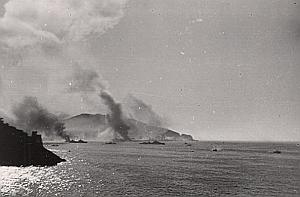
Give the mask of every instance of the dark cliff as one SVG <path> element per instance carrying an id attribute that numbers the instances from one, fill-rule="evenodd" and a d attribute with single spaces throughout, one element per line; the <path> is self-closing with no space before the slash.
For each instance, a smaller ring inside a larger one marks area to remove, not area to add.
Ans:
<path id="1" fill-rule="evenodd" d="M 43 145 L 42 140 L 40 135 L 37 135 L 37 132 L 32 132 L 32 136 L 28 136 L 26 133 L 11 126 L 3 122 L 0 117 L 0 165 L 11 166 L 28 166 L 32 165 L 37 166 L 50 166 L 55 165 L 60 162 L 65 161 L 50 151 L 44 148 Z"/>

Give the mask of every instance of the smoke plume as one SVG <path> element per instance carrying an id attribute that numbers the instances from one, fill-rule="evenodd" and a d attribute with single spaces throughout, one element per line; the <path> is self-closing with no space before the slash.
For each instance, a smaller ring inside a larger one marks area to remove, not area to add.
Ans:
<path id="1" fill-rule="evenodd" d="M 143 101 L 137 98 L 132 95 L 129 95 L 126 100 L 126 105 L 129 109 L 131 117 L 135 119 L 153 126 L 165 126 L 167 121 L 153 110 L 151 105 L 148 105 Z"/>
<path id="2" fill-rule="evenodd" d="M 98 56 L 92 52 L 91 43 L 96 41 L 98 37 L 105 33 L 119 23 L 124 14 L 125 6 L 128 0 L 41 0 L 7 0 L 0 15 L 0 55 L 2 86 L 2 94 L 0 100 L 0 107 L 9 109 L 12 104 L 27 95 L 34 96 L 44 103 L 51 103 L 55 104 L 46 108 L 63 111 L 69 114 L 73 114 L 95 110 L 99 99 L 98 95 L 99 89 L 105 89 L 106 84 L 101 78 Z M 74 66 L 74 62 L 79 62 L 82 67 Z M 74 74 L 70 78 L 70 72 L 74 70 Z M 19 97 L 11 97 L 17 92 Z M 75 93 L 71 95 L 68 93 Z"/>
<path id="3" fill-rule="evenodd" d="M 64 124 L 55 114 L 51 113 L 45 108 L 40 105 L 35 97 L 25 97 L 22 102 L 13 107 L 13 113 L 16 119 L 15 124 L 23 129 L 28 133 L 34 130 L 41 132 L 47 136 L 57 136 L 62 138 L 68 140 L 69 137 L 64 130 Z"/>
<path id="4" fill-rule="evenodd" d="M 128 131 L 130 128 L 125 122 L 122 118 L 122 113 L 121 106 L 120 104 L 115 102 L 111 95 L 106 92 L 102 91 L 101 90 L 100 96 L 104 102 L 107 107 L 109 108 L 110 112 L 110 114 L 108 118 L 109 125 L 114 129 L 114 131 L 121 135 L 122 139 L 128 141 L 126 140 L 130 140 L 130 138 L 128 136 Z"/>
<path id="5" fill-rule="evenodd" d="M 122 113 L 120 104 L 116 103 L 110 95 L 104 92 L 107 86 L 99 73 L 99 60 L 90 47 L 95 38 L 101 35 L 118 24 L 123 15 L 127 0 L 41 0 L 7 0 L 4 9 L 4 15 L 0 17 L 0 61 L 4 66 L 2 78 L 5 83 L 5 91 L 17 92 L 20 96 L 30 95 L 36 97 L 27 97 L 13 108 L 13 113 L 16 118 L 16 124 L 25 130 L 38 130 L 49 136 L 53 135 L 65 137 L 64 126 L 61 122 L 59 117 L 49 112 L 46 108 L 63 111 L 72 114 L 81 113 L 85 111 L 95 111 L 97 103 L 93 102 L 100 100 L 97 93 L 101 91 L 101 97 L 110 110 L 109 123 L 116 133 L 120 134 L 124 140 L 128 140 L 127 132 L 129 128 L 122 119 Z M 12 99 L 10 94 L 2 94 L 7 96 L 1 97 L 0 107 L 5 107 L 18 100 L 18 96 Z M 52 103 L 56 105 L 43 107 L 37 102 L 37 98 L 44 103 Z M 74 66 L 74 62 L 79 62 L 81 66 Z"/>
<path id="6" fill-rule="evenodd" d="M 95 71 L 91 69 L 84 69 L 78 66 L 74 69 L 74 71 L 71 77 L 70 78 L 69 83 L 68 92 L 73 93 L 92 93 L 106 88 L 100 77 L 100 75 Z"/>
<path id="7" fill-rule="evenodd" d="M 127 1 L 128 0 L 87 0 L 83 1 L 79 0 L 45 0 L 41 1 L 35 0 L 9 0 L 5 5 L 5 11 L 4 15 L 0 20 L 0 40 L 12 48 L 24 47 L 40 43 L 54 43 L 58 44 L 84 40 L 87 36 L 94 35 L 101 35 L 108 29 L 114 27 L 123 16 L 123 9 Z"/>

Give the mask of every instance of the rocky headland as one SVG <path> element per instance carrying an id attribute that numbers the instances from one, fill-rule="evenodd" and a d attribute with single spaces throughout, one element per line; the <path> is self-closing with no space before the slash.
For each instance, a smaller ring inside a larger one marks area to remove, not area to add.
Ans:
<path id="1" fill-rule="evenodd" d="M 44 148 L 41 137 L 41 135 L 39 135 L 34 131 L 31 136 L 21 130 L 17 129 L 9 124 L 3 122 L 0 117 L 0 166 L 31 166 L 29 165 L 38 166 L 52 166 L 57 164 L 57 163 L 65 161 L 65 160 L 61 158 L 52 152 Z"/>

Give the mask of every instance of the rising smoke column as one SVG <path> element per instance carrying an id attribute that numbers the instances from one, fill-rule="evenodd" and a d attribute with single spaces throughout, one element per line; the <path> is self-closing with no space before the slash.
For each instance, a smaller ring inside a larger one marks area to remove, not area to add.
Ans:
<path id="1" fill-rule="evenodd" d="M 71 97 L 67 93 L 79 94 L 82 98 L 72 101 L 80 102 L 86 98 L 86 103 L 93 103 L 92 96 L 98 98 L 97 92 L 107 88 L 101 85 L 105 83 L 99 79 L 100 75 L 97 69 L 98 61 L 91 52 L 87 44 L 103 34 L 118 24 L 121 19 L 124 15 L 124 11 L 127 0 L 45 0 L 41 1 L 37 0 L 8 0 L 4 7 L 5 9 L 3 16 L 0 16 L 0 46 L 5 46 L 4 55 L 0 57 L 0 61 L 4 62 L 12 59 L 11 56 L 19 57 L 13 65 L 4 65 L 8 67 L 18 65 L 17 69 L 12 69 L 3 75 L 4 80 L 11 79 L 16 80 L 16 87 L 22 95 L 34 95 L 41 99 L 46 99 L 39 95 L 47 95 L 52 101 L 56 101 L 66 112 L 73 113 L 73 106 L 68 103 L 62 105 L 61 102 L 65 101 L 69 102 Z M 54 133 L 61 136 L 64 132 L 61 126 L 53 126 L 49 124 L 48 120 L 56 125 L 59 119 L 50 113 L 38 104 L 33 105 L 31 113 L 33 115 L 28 117 L 26 113 L 17 109 L 22 107 L 22 105 L 14 108 L 14 113 L 17 118 L 17 122 L 25 128 L 32 129 L 43 130 L 46 134 L 50 135 Z M 117 132 L 126 140 L 128 139 L 127 133 L 128 127 L 121 118 L 121 110 L 119 104 L 115 103 L 111 96 L 112 103 L 107 101 L 107 103 L 114 104 L 108 108 L 111 110 L 110 123 L 112 127 Z M 30 86 L 37 86 L 42 81 L 44 87 L 28 88 Z M 74 62 L 80 62 L 82 68 L 74 66 Z M 19 82 L 19 78 L 27 78 L 26 83 Z M 70 72 L 74 67 L 74 73 L 69 80 Z M 35 113 L 42 114 L 41 118 Z M 83 109 L 79 108 L 76 113 Z M 33 101 L 27 102 L 25 103 L 34 103 Z M 35 78 L 35 82 L 30 80 Z M 11 75 L 9 78 L 7 74 Z"/>
<path id="2" fill-rule="evenodd" d="M 128 136 L 128 131 L 130 128 L 125 122 L 122 118 L 122 113 L 121 106 L 120 104 L 115 102 L 111 95 L 104 91 L 101 91 L 100 96 L 104 102 L 107 107 L 108 107 L 110 111 L 110 115 L 108 118 L 109 125 L 113 128 L 115 132 L 119 133 L 125 142 L 126 141 L 131 139 Z"/>
<path id="3" fill-rule="evenodd" d="M 6 96 L 0 98 L 0 107 L 12 105 L 12 99 L 10 99 L 7 90 L 12 89 L 7 83 L 13 80 L 13 90 L 22 96 L 33 95 L 45 103 L 56 103 L 57 109 L 69 113 L 78 113 L 82 109 L 80 105 L 82 98 L 88 103 L 93 100 L 98 100 L 98 91 L 93 93 L 90 91 L 80 94 L 81 98 L 77 99 L 78 94 L 71 97 L 68 93 L 75 92 L 83 86 L 73 85 L 79 87 L 68 92 L 64 87 L 74 81 L 66 80 L 73 68 L 74 62 L 80 62 L 82 68 L 92 70 L 96 70 L 98 74 L 93 77 L 100 76 L 98 57 L 91 52 L 90 43 L 117 25 L 124 15 L 125 8 L 127 0 L 32 0 L 7 0 L 0 5 L 4 5 L 0 18 L 0 63 L 3 68 L 0 74 L 4 83 L 2 91 Z M 91 93 L 94 98 L 90 99 Z M 75 68 L 75 73 L 79 70 Z"/>
<path id="4" fill-rule="evenodd" d="M 128 133 L 129 127 L 122 118 L 122 112 L 121 105 L 115 102 L 112 96 L 104 90 L 106 89 L 107 85 L 106 83 L 96 71 L 91 69 L 85 69 L 77 66 L 74 71 L 70 77 L 70 81 L 69 86 L 67 90 L 70 93 L 78 93 L 89 102 L 94 102 L 88 98 L 88 94 L 90 96 L 94 93 L 100 91 L 100 96 L 110 111 L 110 115 L 108 117 L 108 122 L 111 128 L 123 138 L 123 140 L 130 140 Z"/>
<path id="5" fill-rule="evenodd" d="M 126 99 L 126 105 L 129 109 L 130 113 L 130 117 L 131 116 L 135 119 L 148 124 L 149 125 L 161 127 L 162 126 L 166 126 L 167 124 L 167 120 L 155 112 L 152 108 L 152 106 L 146 103 L 142 100 L 137 98 L 134 96 L 130 94 Z"/>
<path id="6" fill-rule="evenodd" d="M 43 133 L 47 136 L 58 136 L 68 141 L 69 137 L 64 130 L 65 129 L 64 124 L 55 114 L 51 113 L 45 108 L 40 105 L 35 97 L 25 97 L 22 102 L 13 107 L 13 113 L 16 119 L 15 120 L 15 125 L 23 129 L 27 132 L 31 132 L 32 130 L 36 130 Z"/>
<path id="7" fill-rule="evenodd" d="M 101 78 L 100 76 L 95 70 L 87 68 L 82 68 L 77 64 L 72 74 L 69 78 L 69 86 L 67 90 L 70 93 L 94 93 L 99 90 L 104 89 L 106 88 L 105 83 Z"/>

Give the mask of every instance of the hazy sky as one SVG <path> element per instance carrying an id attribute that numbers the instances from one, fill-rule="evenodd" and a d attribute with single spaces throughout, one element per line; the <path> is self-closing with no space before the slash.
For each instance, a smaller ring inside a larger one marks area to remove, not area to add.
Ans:
<path id="1" fill-rule="evenodd" d="M 67 87 L 72 85 L 72 73 L 86 69 L 97 71 L 102 85 L 120 102 L 125 102 L 130 93 L 151 106 L 153 110 L 168 120 L 168 127 L 184 133 L 192 134 L 196 139 L 205 140 L 300 140 L 300 0 L 276 0 L 269 1 L 253 0 L 113 0 L 88 0 L 84 1 L 70 0 L 25 0 L 21 1 L 15 0 L 6 1 L 0 0 L 0 110 L 9 115 L 11 106 L 26 95 L 36 96 L 42 104 L 48 107 L 51 111 L 71 114 L 104 112 L 105 108 L 96 94 L 90 90 L 83 92 L 70 92 Z"/>

